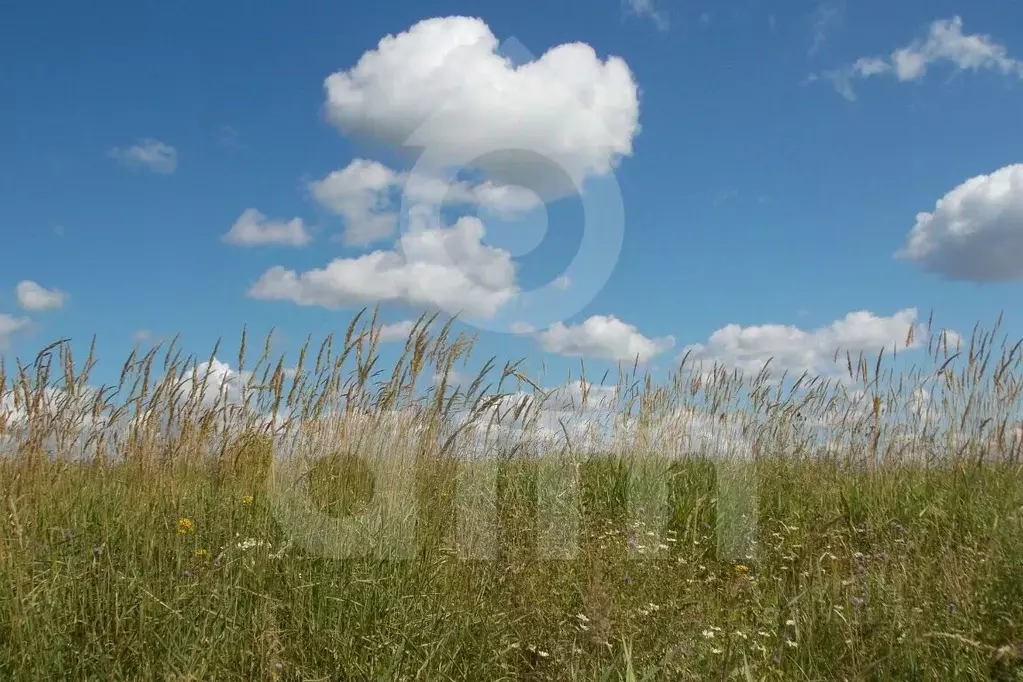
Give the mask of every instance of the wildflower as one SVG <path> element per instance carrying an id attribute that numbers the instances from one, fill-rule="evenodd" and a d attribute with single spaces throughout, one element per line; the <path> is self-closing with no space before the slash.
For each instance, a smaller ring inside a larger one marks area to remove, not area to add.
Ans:
<path id="1" fill-rule="evenodd" d="M 704 638 L 709 639 L 713 639 L 715 636 L 715 632 L 711 630 L 707 629 L 704 629 L 701 634 Z"/>
<path id="2" fill-rule="evenodd" d="M 785 642 L 786 646 L 787 646 L 791 648 L 797 648 L 798 644 L 794 641 L 786 638 Z"/>
<path id="3" fill-rule="evenodd" d="M 735 565 L 734 569 L 736 573 L 741 574 L 747 574 L 749 571 L 749 567 L 744 564 L 739 564 Z"/>
<path id="4" fill-rule="evenodd" d="M 238 550 L 246 551 L 253 548 L 264 547 L 270 548 L 271 547 L 270 543 L 262 540 L 257 540 L 254 538 L 248 538 L 236 544 Z"/>
<path id="5" fill-rule="evenodd" d="M 194 556 L 198 558 L 209 558 L 209 551 L 204 548 L 196 548 L 194 551 Z"/>
<path id="6" fill-rule="evenodd" d="M 716 655 L 719 655 L 723 653 L 723 651 L 719 649 L 715 648 L 711 648 L 711 652 Z"/>
<path id="7" fill-rule="evenodd" d="M 252 505 L 254 501 L 254 497 L 251 495 L 247 495 L 243 497 L 242 496 L 241 503 L 244 505 Z"/>
<path id="8" fill-rule="evenodd" d="M 186 534 L 195 533 L 194 522 L 190 518 L 184 517 L 178 519 L 177 528 L 177 534 Z"/>

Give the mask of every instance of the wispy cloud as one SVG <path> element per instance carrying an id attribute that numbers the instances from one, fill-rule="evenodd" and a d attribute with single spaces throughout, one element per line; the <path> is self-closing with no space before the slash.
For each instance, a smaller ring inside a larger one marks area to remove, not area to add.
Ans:
<path id="1" fill-rule="evenodd" d="M 936 20 L 930 26 L 926 38 L 917 38 L 908 45 L 894 50 L 886 57 L 861 57 L 850 65 L 838 69 L 825 72 L 821 75 L 832 83 L 838 93 L 848 100 L 856 101 L 856 94 L 852 86 L 855 80 L 884 74 L 894 76 L 899 82 L 920 81 L 932 64 L 949 63 L 958 71 L 974 71 L 987 70 L 1023 79 L 1023 61 L 1010 57 L 1007 48 L 985 34 L 963 34 L 963 21 L 958 15 L 950 19 Z M 818 76 L 812 75 L 810 80 L 817 80 Z"/>
<path id="2" fill-rule="evenodd" d="M 650 18 L 659 30 L 665 31 L 670 28 L 669 21 L 663 11 L 654 6 L 654 0 L 622 0 L 624 6 L 626 10 L 638 16 Z"/>
<path id="3" fill-rule="evenodd" d="M 218 139 L 219 143 L 223 146 L 233 148 L 239 148 L 242 146 L 240 140 L 240 134 L 238 130 L 232 126 L 228 125 L 225 125 L 220 128 Z"/>
<path id="4" fill-rule="evenodd" d="M 176 171 L 178 162 L 177 150 L 171 145 L 155 139 L 147 138 L 127 148 L 115 148 L 109 151 L 109 156 L 130 167 L 145 168 L 153 172 L 164 174 L 171 174 Z"/>
<path id="5" fill-rule="evenodd" d="M 841 1 L 825 2 L 818 5 L 813 14 L 814 33 L 813 41 L 809 50 L 809 55 L 814 55 L 828 39 L 830 33 L 836 29 L 842 23 L 845 11 L 845 2 Z"/>
<path id="6" fill-rule="evenodd" d="M 12 335 L 17 332 L 27 328 L 30 323 L 29 318 L 17 318 L 7 314 L 0 313 L 0 351 L 9 348 Z"/>

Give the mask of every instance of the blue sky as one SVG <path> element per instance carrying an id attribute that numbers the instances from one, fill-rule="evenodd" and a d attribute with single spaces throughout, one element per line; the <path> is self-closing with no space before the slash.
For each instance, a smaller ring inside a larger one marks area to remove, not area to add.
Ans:
<path id="1" fill-rule="evenodd" d="M 224 336 L 230 363 L 243 324 L 257 337 L 277 327 L 276 351 L 294 354 L 307 334 L 343 333 L 354 310 L 380 301 L 386 321 L 398 323 L 431 309 L 472 311 L 465 329 L 481 331 L 477 356 L 544 358 L 552 375 L 562 376 L 584 356 L 593 375 L 637 355 L 663 370 L 693 343 L 698 357 L 748 368 L 774 354 L 786 368 L 828 371 L 834 347 L 873 351 L 895 342 L 933 309 L 939 324 L 965 332 L 1006 312 L 1005 330 L 1018 335 L 1023 257 L 1023 149 L 1018 127 L 1023 104 L 1023 6 L 1009 2 L 677 2 L 413 2 L 165 3 L 112 1 L 98 4 L 7 3 L 0 26 L 0 182 L 3 188 L 0 353 L 27 358 L 54 338 L 69 337 L 82 354 L 97 333 L 102 380 L 110 380 L 134 344 L 180 333 L 184 348 L 203 357 Z M 563 278 L 584 234 L 590 249 Z M 420 158 L 402 145 L 412 134 L 426 152 Z M 918 235 L 907 257 L 896 258 L 916 225 Z"/>

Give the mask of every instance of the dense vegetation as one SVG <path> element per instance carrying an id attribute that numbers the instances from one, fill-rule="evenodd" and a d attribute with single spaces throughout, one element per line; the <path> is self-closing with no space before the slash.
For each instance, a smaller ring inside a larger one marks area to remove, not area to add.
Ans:
<path id="1" fill-rule="evenodd" d="M 117 386 L 99 389 L 88 381 L 94 358 L 77 367 L 66 343 L 46 348 L 31 365 L 0 371 L 0 487 L 6 519 L 0 531 L 0 675 L 3 679 L 330 680 L 466 679 L 607 680 L 1023 680 L 1023 485 L 1020 478 L 1019 347 L 992 331 L 951 343 L 943 334 L 930 338 L 926 367 L 896 370 L 884 358 L 843 358 L 844 377 L 745 377 L 725 368 L 683 367 L 661 382 L 623 370 L 611 389 L 580 380 L 569 390 L 545 391 L 518 366 L 487 363 L 472 381 L 452 381 L 473 344 L 422 319 L 394 368 L 379 368 L 376 319 L 303 355 L 292 369 L 264 354 L 246 370 L 244 336 L 235 373 L 215 373 L 220 363 L 179 358 L 173 344 L 128 358 Z M 360 518 L 366 533 L 347 546 L 331 542 Z"/>

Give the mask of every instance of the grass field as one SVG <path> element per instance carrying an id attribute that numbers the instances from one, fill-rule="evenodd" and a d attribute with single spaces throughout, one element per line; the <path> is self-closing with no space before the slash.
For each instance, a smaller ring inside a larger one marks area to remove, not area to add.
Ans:
<path id="1" fill-rule="evenodd" d="M 885 358 L 842 358 L 843 377 L 742 377 L 723 368 L 685 368 L 658 383 L 626 367 L 609 390 L 582 380 L 573 391 L 545 392 L 517 365 L 486 364 L 476 379 L 449 384 L 473 344 L 423 320 L 394 367 L 379 368 L 375 319 L 309 351 L 290 370 L 264 353 L 248 368 L 243 337 L 236 373 L 224 387 L 211 383 L 215 363 L 180 358 L 172 345 L 127 359 L 118 385 L 103 391 L 89 384 L 92 357 L 78 365 L 66 343 L 47 348 L 32 365 L 0 371 L 0 479 L 5 517 L 0 536 L 0 678 L 14 680 L 993 680 L 1023 680 L 1023 483 L 1020 476 L 1019 345 L 991 330 L 952 342 L 947 334 L 928 339 L 925 363 L 898 370 Z M 344 551 L 322 540 L 353 519 L 368 519 L 372 532 Z"/>

